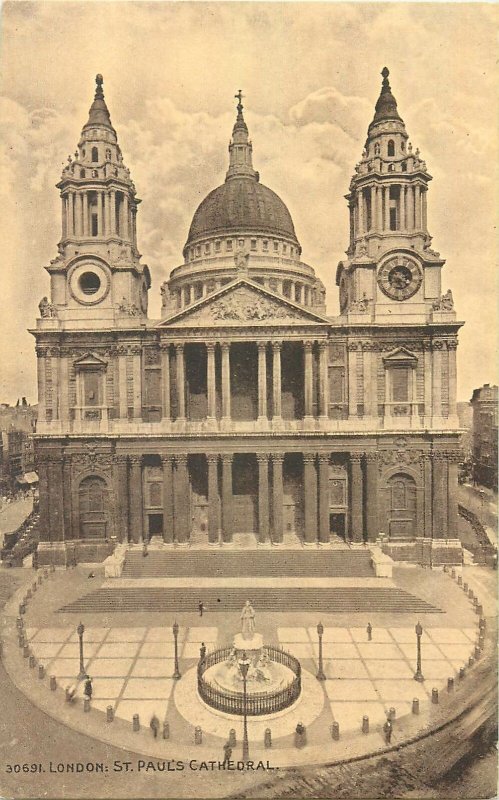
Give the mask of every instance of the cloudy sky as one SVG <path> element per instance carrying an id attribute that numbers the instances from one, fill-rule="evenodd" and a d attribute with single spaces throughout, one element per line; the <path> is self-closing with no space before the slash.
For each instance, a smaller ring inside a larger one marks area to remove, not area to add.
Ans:
<path id="1" fill-rule="evenodd" d="M 254 163 L 263 183 L 275 190 L 289 206 L 306 262 L 314 266 L 327 287 L 329 313 L 338 313 L 335 268 L 347 245 L 348 225 L 345 195 L 355 162 L 359 159 L 380 87 L 380 69 L 388 65 L 393 91 L 414 147 L 419 147 L 434 178 L 430 186 L 428 219 L 434 247 L 446 258 L 442 289 L 452 288 L 459 318 L 467 321 L 460 334 L 458 399 L 469 399 L 473 387 L 497 380 L 495 231 L 496 163 L 495 33 L 498 15 L 492 4 L 197 3 L 129 2 L 13 2 L 3 3 L 1 36 L 0 167 L 2 286 L 0 401 L 14 402 L 20 394 L 36 401 L 34 342 L 25 329 L 33 326 L 40 297 L 48 293 L 49 277 L 42 267 L 54 257 L 60 232 L 60 200 L 55 185 L 68 154 L 74 151 L 93 96 L 95 73 L 103 72 L 105 95 L 126 161 L 143 202 L 139 214 L 139 247 L 153 275 L 149 314 L 159 316 L 159 285 L 179 262 L 194 209 L 208 192 L 223 181 L 227 163 L 227 147 L 235 114 L 233 94 L 241 87 L 245 95 L 245 114 L 254 148 Z"/>

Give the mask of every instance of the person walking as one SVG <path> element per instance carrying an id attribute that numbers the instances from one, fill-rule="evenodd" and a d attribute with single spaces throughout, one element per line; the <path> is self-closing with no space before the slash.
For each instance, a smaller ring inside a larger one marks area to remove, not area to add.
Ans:
<path id="1" fill-rule="evenodd" d="M 160 725 L 160 723 L 158 718 L 154 713 L 150 721 L 150 727 L 153 734 L 153 738 L 154 736 L 155 740 L 158 736 Z"/>
<path id="2" fill-rule="evenodd" d="M 372 626 L 370 622 L 368 622 L 366 630 L 367 632 L 368 641 L 372 641 Z"/>
<path id="3" fill-rule="evenodd" d="M 390 719 L 388 717 L 386 721 L 384 724 L 383 729 L 385 737 L 385 743 L 390 745 L 392 736 L 393 729 L 393 725 Z"/>
<path id="4" fill-rule="evenodd" d="M 229 742 L 226 742 L 223 747 L 224 753 L 223 765 L 227 764 L 230 762 L 232 755 L 232 748 Z"/>
<path id="5" fill-rule="evenodd" d="M 91 700 L 93 692 L 92 680 L 87 674 L 85 677 L 84 691 L 84 695 L 90 700 Z"/>
<path id="6" fill-rule="evenodd" d="M 205 607 L 202 601 L 200 599 L 198 603 L 199 616 L 202 617 L 205 610 Z"/>
<path id="7" fill-rule="evenodd" d="M 201 643 L 200 652 L 200 660 L 203 661 L 205 660 L 206 654 L 206 646 L 204 642 Z"/>

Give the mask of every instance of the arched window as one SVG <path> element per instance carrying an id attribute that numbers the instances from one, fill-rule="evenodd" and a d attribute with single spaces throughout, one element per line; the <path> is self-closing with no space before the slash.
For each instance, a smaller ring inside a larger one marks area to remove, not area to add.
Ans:
<path id="1" fill-rule="evenodd" d="M 83 169 L 81 170 L 80 171 L 80 178 L 84 178 L 86 177 L 86 173 L 84 169 Z"/>
<path id="2" fill-rule="evenodd" d="M 107 162 L 108 161 L 110 161 L 112 156 L 111 149 L 109 148 L 107 148 L 105 152 Z"/>
<path id="3" fill-rule="evenodd" d="M 374 147 L 374 154 L 376 155 L 380 155 L 380 144 L 378 143 L 376 143 Z"/>
<path id="4" fill-rule="evenodd" d="M 389 140 L 388 142 L 387 151 L 389 157 L 394 156 L 395 154 L 395 144 L 393 140 Z"/>
<path id="5" fill-rule="evenodd" d="M 99 158 L 98 153 L 98 148 L 96 147 L 92 147 L 91 156 L 92 163 L 93 162 L 98 162 Z"/>

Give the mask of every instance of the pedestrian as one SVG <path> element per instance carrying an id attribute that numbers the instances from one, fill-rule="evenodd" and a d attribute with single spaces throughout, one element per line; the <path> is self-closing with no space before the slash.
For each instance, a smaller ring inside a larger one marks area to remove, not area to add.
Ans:
<path id="1" fill-rule="evenodd" d="M 200 652 L 200 660 L 203 661 L 205 660 L 206 654 L 206 647 L 204 642 L 201 643 Z"/>
<path id="2" fill-rule="evenodd" d="M 65 696 L 66 700 L 68 703 L 72 703 L 74 701 L 77 689 L 76 685 L 72 685 L 66 686 L 65 691 Z"/>
<path id="3" fill-rule="evenodd" d="M 150 727 L 153 734 L 153 738 L 154 736 L 155 740 L 158 736 L 160 725 L 160 723 L 158 718 L 154 713 L 150 721 Z"/>
<path id="4" fill-rule="evenodd" d="M 391 741 L 392 733 L 393 729 L 393 725 L 390 719 L 388 717 L 386 721 L 384 724 L 383 729 L 385 736 L 385 743 L 390 745 Z"/>
<path id="5" fill-rule="evenodd" d="M 92 680 L 87 674 L 85 677 L 84 691 L 84 695 L 90 700 L 91 700 L 93 691 Z"/>
<path id="6" fill-rule="evenodd" d="M 228 764 L 228 762 L 230 762 L 232 755 L 232 748 L 228 742 L 227 741 L 223 747 L 224 753 L 223 765 Z"/>
<path id="7" fill-rule="evenodd" d="M 205 609 L 205 607 L 202 601 L 200 599 L 198 603 L 199 616 L 202 617 Z"/>
<path id="8" fill-rule="evenodd" d="M 148 555 L 148 547 L 147 540 L 144 540 L 143 542 L 142 555 L 143 557 L 147 557 Z"/>
<path id="9" fill-rule="evenodd" d="M 370 622 L 368 622 L 366 630 L 367 632 L 368 641 L 372 641 L 372 626 Z"/>

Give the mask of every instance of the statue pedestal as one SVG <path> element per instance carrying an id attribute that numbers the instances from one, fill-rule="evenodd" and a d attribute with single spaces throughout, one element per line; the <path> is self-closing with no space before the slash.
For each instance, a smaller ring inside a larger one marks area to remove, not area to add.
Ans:
<path id="1" fill-rule="evenodd" d="M 238 656 L 245 651 L 250 659 L 255 651 L 260 651 L 263 647 L 263 636 L 258 633 L 254 633 L 251 639 L 245 639 L 241 633 L 235 635 L 234 640 L 234 647 Z"/>

